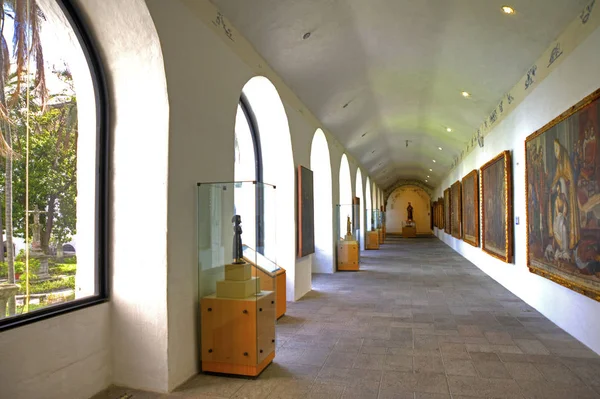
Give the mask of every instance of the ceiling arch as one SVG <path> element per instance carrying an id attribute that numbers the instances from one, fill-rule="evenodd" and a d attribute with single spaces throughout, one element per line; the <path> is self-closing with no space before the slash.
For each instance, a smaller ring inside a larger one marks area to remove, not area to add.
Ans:
<path id="1" fill-rule="evenodd" d="M 394 0 L 302 0 L 212 0 L 322 123 L 366 169 L 380 187 L 389 188 L 398 180 L 428 180 L 428 184 L 437 185 L 472 140 L 475 132 L 510 90 L 572 21 L 576 20 L 590 0 L 511 0 L 517 12 L 512 16 L 500 11 L 503 4 L 489 1 L 445 0 L 398 1 Z M 470 93 L 470 97 L 462 97 L 463 90 Z"/>

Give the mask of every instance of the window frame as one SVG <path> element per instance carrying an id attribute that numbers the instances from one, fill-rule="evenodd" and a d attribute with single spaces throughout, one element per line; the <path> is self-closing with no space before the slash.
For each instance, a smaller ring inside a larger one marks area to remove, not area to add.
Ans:
<path id="1" fill-rule="evenodd" d="M 47 307 L 28 313 L 0 319 L 0 332 L 26 325 L 72 312 L 107 302 L 110 298 L 109 277 L 109 207 L 110 190 L 109 173 L 110 157 L 109 110 L 108 91 L 105 72 L 98 48 L 90 31 L 86 26 L 86 19 L 73 0 L 55 0 L 64 14 L 78 40 L 90 71 L 96 107 L 96 146 L 95 219 L 95 252 L 94 257 L 95 295 Z"/>
<path id="2" fill-rule="evenodd" d="M 250 131 L 254 147 L 255 163 L 255 178 L 257 182 L 264 183 L 263 178 L 263 174 L 262 151 L 261 147 L 260 134 L 256 117 L 247 98 L 244 93 L 242 93 L 238 103 L 243 112 Z M 264 186 L 260 186 L 260 189 L 256 189 L 256 215 L 255 232 L 257 252 L 264 255 L 264 244 L 265 240 L 264 227 L 264 214 L 265 210 L 264 205 Z"/>

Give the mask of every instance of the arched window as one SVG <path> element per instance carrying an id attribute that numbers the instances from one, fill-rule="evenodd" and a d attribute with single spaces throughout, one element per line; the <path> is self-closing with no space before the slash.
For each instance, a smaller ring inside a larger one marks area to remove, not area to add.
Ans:
<path id="1" fill-rule="evenodd" d="M 243 93 L 239 101 L 236 114 L 234 146 L 235 144 L 234 180 L 238 182 L 245 181 L 263 182 L 262 165 L 262 157 L 258 127 L 252 109 Z M 245 214 L 255 214 L 258 220 L 245 220 L 246 242 L 255 243 L 256 249 L 259 253 L 264 254 L 264 206 L 262 186 L 247 185 L 236 191 L 235 202 L 236 213 Z"/>
<path id="2" fill-rule="evenodd" d="M 0 330 L 13 327 L 103 302 L 108 298 L 107 280 L 108 160 L 108 127 L 106 86 L 99 59 L 77 10 L 70 1 L 38 1 L 17 0 L 5 3 L 0 23 L 0 34 L 10 56 L 0 59 L 0 71 L 10 71 L 10 75 L 0 78 L 0 104 L 3 111 L 0 121 L 0 157 L 3 164 L 0 180 L 2 199 L 1 224 L 4 230 L 0 253 L 0 284 L 0 297 L 7 298 L 7 304 L 0 300 Z"/>

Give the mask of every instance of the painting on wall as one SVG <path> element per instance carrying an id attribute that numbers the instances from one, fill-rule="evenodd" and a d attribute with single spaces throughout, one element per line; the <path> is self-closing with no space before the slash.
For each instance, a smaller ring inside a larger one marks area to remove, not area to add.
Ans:
<path id="1" fill-rule="evenodd" d="M 513 255 L 512 203 L 512 180 L 510 151 L 504 151 L 486 164 L 482 166 L 480 174 L 482 195 L 481 202 L 482 236 L 482 249 L 489 254 L 508 263 L 512 263 Z"/>
<path id="2" fill-rule="evenodd" d="M 462 218 L 463 240 L 464 241 L 474 246 L 479 247 L 479 186 L 478 171 L 474 170 L 462 178 Z"/>
<path id="3" fill-rule="evenodd" d="M 433 227 L 438 227 L 437 218 L 437 201 L 434 201 L 432 205 L 433 224 Z"/>
<path id="4" fill-rule="evenodd" d="M 527 138 L 525 143 L 527 224 L 527 260 L 530 271 L 547 278 L 594 299 L 600 302 L 600 90 L 597 91 Z"/>
<path id="5" fill-rule="evenodd" d="M 461 181 L 457 181 L 451 185 L 451 195 L 450 193 L 451 201 L 451 233 L 453 237 L 460 239 L 462 238 L 462 233 L 461 229 L 462 221 L 462 212 L 461 189 Z"/>
<path id="6" fill-rule="evenodd" d="M 297 175 L 297 191 L 298 195 L 297 210 L 297 215 L 298 219 L 297 224 L 297 247 L 298 251 L 297 256 L 302 257 L 306 256 L 315 252 L 314 231 L 314 207 L 313 184 L 313 171 L 302 166 L 298 166 Z"/>
<path id="7" fill-rule="evenodd" d="M 444 229 L 445 233 L 450 234 L 451 234 L 451 197 L 450 188 L 447 188 L 444 192 L 444 210 L 443 208 L 444 216 Z"/>
<path id="8" fill-rule="evenodd" d="M 440 229 L 444 229 L 445 224 L 444 217 L 444 200 L 441 196 L 438 199 L 438 219 L 439 227 Z"/>

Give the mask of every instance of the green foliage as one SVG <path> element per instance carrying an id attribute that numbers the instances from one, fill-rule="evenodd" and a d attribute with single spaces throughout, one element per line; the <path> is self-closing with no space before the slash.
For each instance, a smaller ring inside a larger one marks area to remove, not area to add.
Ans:
<path id="1" fill-rule="evenodd" d="M 73 275 L 76 273 L 77 265 L 75 264 L 57 264 L 54 266 L 49 268 L 49 273 L 53 275 Z"/>
<path id="2" fill-rule="evenodd" d="M 26 270 L 26 266 L 25 262 L 21 261 L 15 261 L 15 274 L 24 274 Z M 39 269 L 40 263 L 39 259 L 30 259 L 30 273 L 37 273 Z M 6 277 L 8 273 L 8 269 L 7 262 L 0 262 L 0 278 Z"/>
<path id="3" fill-rule="evenodd" d="M 64 264 L 77 264 L 77 257 L 75 256 L 71 256 L 73 257 L 64 258 L 62 262 Z"/>
<path id="4" fill-rule="evenodd" d="M 55 291 L 70 289 L 75 289 L 75 276 L 68 276 L 68 277 L 38 282 L 30 282 L 30 294 L 34 294 L 49 293 Z M 21 281 L 19 290 L 17 295 L 26 295 L 25 283 Z"/>

